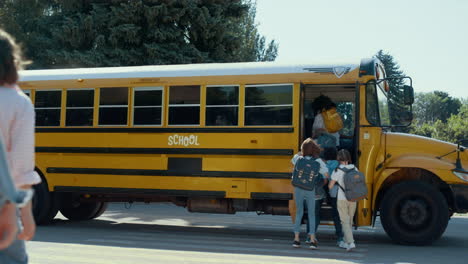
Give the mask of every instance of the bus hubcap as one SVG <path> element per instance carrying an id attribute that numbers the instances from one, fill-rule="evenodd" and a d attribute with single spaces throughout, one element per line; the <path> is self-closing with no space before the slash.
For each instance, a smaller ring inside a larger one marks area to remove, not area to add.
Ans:
<path id="1" fill-rule="evenodd" d="M 407 201 L 403 203 L 400 213 L 402 221 L 407 225 L 413 227 L 420 226 L 425 222 L 428 217 L 428 211 L 427 206 L 425 202 L 421 200 L 407 200 Z"/>

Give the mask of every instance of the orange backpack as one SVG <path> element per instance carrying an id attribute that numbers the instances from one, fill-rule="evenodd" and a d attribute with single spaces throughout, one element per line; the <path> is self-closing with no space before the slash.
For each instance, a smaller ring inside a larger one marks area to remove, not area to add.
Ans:
<path id="1" fill-rule="evenodd" d="M 340 115 L 339 114 L 336 109 L 337 108 L 330 108 L 332 109 L 322 111 L 322 115 L 324 123 L 326 128 L 329 133 L 333 133 L 337 132 L 343 128 L 343 122 Z"/>

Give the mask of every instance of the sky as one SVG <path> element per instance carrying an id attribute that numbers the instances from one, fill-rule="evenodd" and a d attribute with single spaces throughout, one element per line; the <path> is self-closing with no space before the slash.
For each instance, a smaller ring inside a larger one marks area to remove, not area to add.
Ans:
<path id="1" fill-rule="evenodd" d="M 302 0 L 257 0 L 257 11 L 256 18 L 259 32 L 269 41 L 273 39 L 279 43 L 279 54 L 275 61 L 289 63 L 299 62 L 304 63 L 332 63 L 341 62 L 359 64 L 361 58 L 370 58 L 380 50 L 392 55 L 404 73 L 412 78 L 415 92 L 430 92 L 436 90 L 447 92 L 450 96 L 468 99 L 467 67 L 468 59 L 468 0 Z"/>

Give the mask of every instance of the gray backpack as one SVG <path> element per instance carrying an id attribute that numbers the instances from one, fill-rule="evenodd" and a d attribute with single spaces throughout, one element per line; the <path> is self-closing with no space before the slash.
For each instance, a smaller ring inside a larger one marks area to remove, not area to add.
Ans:
<path id="1" fill-rule="evenodd" d="M 345 168 L 337 168 L 344 172 L 343 180 L 344 184 L 344 188 L 338 184 L 338 185 L 343 191 L 347 200 L 353 202 L 355 202 L 367 198 L 368 191 L 367 186 L 365 182 L 365 176 L 360 172 L 354 168 L 349 169 Z"/>

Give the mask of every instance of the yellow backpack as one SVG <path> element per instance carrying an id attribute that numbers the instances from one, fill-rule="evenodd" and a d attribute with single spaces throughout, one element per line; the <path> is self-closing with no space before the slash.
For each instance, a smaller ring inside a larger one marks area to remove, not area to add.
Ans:
<path id="1" fill-rule="evenodd" d="M 332 109 L 322 111 L 322 115 L 324 123 L 326 128 L 329 133 L 333 133 L 337 132 L 343 128 L 343 122 L 340 115 L 339 114 L 336 109 L 337 108 L 330 108 Z"/>

